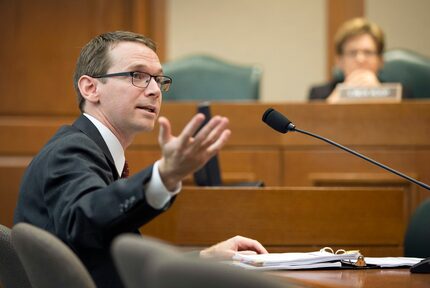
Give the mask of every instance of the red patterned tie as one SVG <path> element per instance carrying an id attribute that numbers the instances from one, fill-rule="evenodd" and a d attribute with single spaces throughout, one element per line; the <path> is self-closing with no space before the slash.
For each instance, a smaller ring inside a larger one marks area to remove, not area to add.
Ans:
<path id="1" fill-rule="evenodd" d="M 125 161 L 123 170 L 121 176 L 121 178 L 127 178 L 129 175 L 129 168 L 128 163 L 129 162 Z"/>

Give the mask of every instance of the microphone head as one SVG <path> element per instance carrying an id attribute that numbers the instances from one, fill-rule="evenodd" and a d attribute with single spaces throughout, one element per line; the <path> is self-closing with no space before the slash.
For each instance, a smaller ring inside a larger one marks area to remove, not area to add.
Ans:
<path id="1" fill-rule="evenodd" d="M 294 131 L 295 127 L 284 115 L 277 111 L 272 108 L 268 108 L 264 113 L 262 117 L 262 121 L 264 122 L 273 129 L 277 131 L 285 134 L 289 131 Z"/>

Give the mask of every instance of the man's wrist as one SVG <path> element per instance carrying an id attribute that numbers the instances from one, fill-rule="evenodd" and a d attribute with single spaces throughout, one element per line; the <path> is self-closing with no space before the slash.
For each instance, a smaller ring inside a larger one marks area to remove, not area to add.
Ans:
<path id="1" fill-rule="evenodd" d="M 158 170 L 161 180 L 166 188 L 167 190 L 172 191 L 176 190 L 179 185 L 181 181 L 181 179 L 177 179 L 175 178 L 173 173 L 168 173 L 166 167 L 165 159 L 163 158 L 158 161 L 159 162 L 158 166 Z"/>

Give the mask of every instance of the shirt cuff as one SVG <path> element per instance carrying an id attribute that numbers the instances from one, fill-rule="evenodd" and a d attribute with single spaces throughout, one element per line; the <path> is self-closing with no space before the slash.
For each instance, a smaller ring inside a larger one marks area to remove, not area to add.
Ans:
<path id="1" fill-rule="evenodd" d="M 159 165 L 159 160 L 154 163 L 153 168 L 151 180 L 148 182 L 145 194 L 146 195 L 146 199 L 149 205 L 156 209 L 160 209 L 164 207 L 168 203 L 172 197 L 180 192 L 182 188 L 182 183 L 180 182 L 174 191 L 169 191 L 165 186 L 160 176 L 158 167 Z"/>

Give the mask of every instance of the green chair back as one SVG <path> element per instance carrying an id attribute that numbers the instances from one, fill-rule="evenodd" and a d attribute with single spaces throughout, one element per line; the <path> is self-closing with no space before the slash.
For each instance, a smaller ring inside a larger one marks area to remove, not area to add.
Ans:
<path id="1" fill-rule="evenodd" d="M 413 91 L 413 98 L 430 98 L 430 58 L 428 58 L 415 52 L 403 49 L 393 49 L 384 53 L 384 66 L 380 74 L 381 79 L 386 82 L 399 82 Z"/>
<path id="2" fill-rule="evenodd" d="M 421 257 L 423 258 L 430 257 L 430 199 L 428 199 L 420 204 L 413 214 L 411 218 L 406 232 L 404 244 L 404 255 L 407 257 Z"/>
<path id="3" fill-rule="evenodd" d="M 169 91 L 163 93 L 164 100 L 181 101 L 232 101 L 255 100 L 259 100 L 259 94 L 261 75 L 261 69 L 255 66 L 244 66 L 232 64 L 210 56 L 204 55 L 195 55 L 184 58 L 163 64 L 164 74 L 173 78 L 173 82 Z"/>

